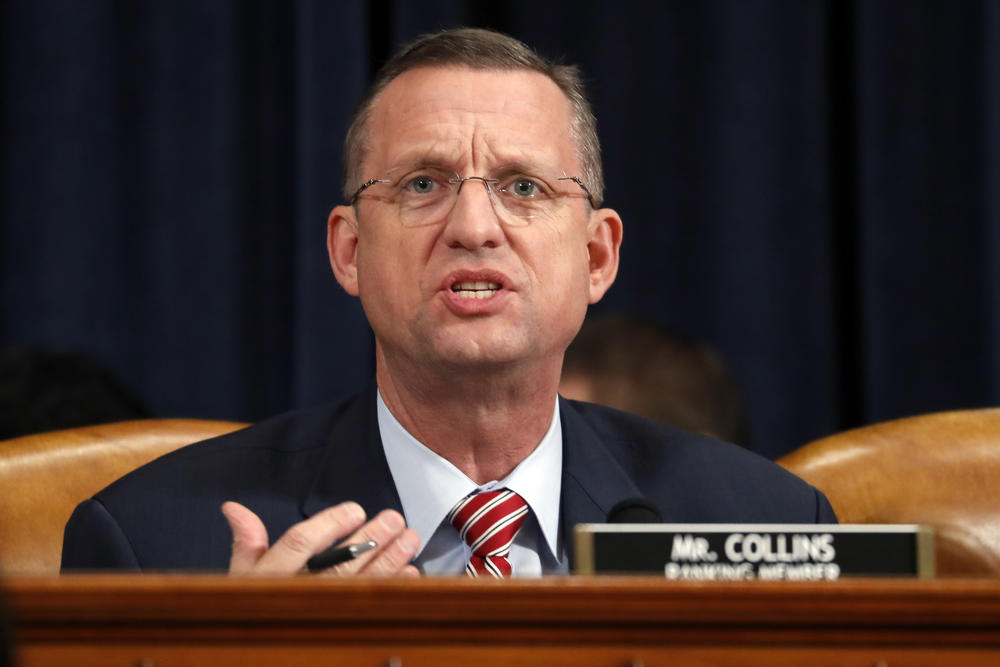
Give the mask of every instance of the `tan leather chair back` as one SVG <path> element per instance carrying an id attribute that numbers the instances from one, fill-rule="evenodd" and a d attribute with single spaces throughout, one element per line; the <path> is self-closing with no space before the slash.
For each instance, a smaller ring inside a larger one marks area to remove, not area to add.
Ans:
<path id="1" fill-rule="evenodd" d="M 245 424 L 219 421 L 171 419 L 153 419 L 83 427 L 20 437 L 0 442 L 0 574 L 45 574 L 59 571 L 64 526 L 75 506 L 126 473 L 151 460 L 187 444 L 242 428 Z"/>
<path id="2" fill-rule="evenodd" d="M 901 419 L 851 430 L 812 442 L 778 460 L 780 464 L 826 493 L 841 523 L 914 523 L 934 526 L 938 575 L 977 575 L 1000 576 L 1000 408 L 946 412 Z"/>

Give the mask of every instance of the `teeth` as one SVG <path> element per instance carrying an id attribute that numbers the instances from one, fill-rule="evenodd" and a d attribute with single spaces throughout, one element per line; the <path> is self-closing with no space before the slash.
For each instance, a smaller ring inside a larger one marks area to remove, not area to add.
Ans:
<path id="1" fill-rule="evenodd" d="M 486 299 L 492 297 L 501 289 L 501 285 L 497 283 L 485 281 L 464 281 L 456 283 L 452 286 L 452 291 L 462 298 L 479 299 Z"/>
<path id="2" fill-rule="evenodd" d="M 453 290 L 457 295 L 463 298 L 480 299 L 484 299 L 489 298 L 496 294 L 498 290 Z"/>

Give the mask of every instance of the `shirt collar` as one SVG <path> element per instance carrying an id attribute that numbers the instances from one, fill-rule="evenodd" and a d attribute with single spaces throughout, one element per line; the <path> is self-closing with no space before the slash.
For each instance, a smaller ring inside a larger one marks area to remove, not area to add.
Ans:
<path id="1" fill-rule="evenodd" d="M 535 516 L 553 558 L 558 559 L 559 504 L 562 473 L 562 430 L 557 398 L 549 428 L 536 448 L 504 479 L 479 486 L 448 461 L 423 445 L 406 430 L 389 410 L 379 392 L 377 396 L 377 418 L 385 455 L 396 487 L 407 523 L 419 536 L 422 550 L 458 500 L 475 491 L 503 487 L 509 488 L 524 498 Z"/>

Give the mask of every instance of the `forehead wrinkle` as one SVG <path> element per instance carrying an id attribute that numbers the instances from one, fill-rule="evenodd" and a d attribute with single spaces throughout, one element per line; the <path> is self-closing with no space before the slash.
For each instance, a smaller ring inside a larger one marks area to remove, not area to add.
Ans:
<path id="1" fill-rule="evenodd" d="M 406 124 L 411 114 L 407 114 L 402 121 L 397 120 L 394 126 L 387 117 L 380 118 L 380 126 L 376 128 L 379 138 L 379 150 L 370 152 L 369 157 L 383 160 L 382 168 L 391 168 L 402 165 L 424 162 L 452 162 L 463 152 L 466 141 L 463 136 L 462 123 L 445 121 L 440 118 L 428 119 L 411 127 Z M 398 127 L 405 127 L 405 132 L 399 133 Z M 392 128 L 392 134 L 386 131 L 386 127 Z"/>
<path id="2" fill-rule="evenodd" d="M 430 140 L 416 145 L 406 146 L 404 150 L 397 154 L 390 154 L 386 164 L 387 168 L 435 166 L 446 168 L 452 168 L 462 161 L 463 148 L 464 142 L 458 140 L 448 141 Z M 444 144 L 454 144 L 453 148 Z"/>
<path id="3" fill-rule="evenodd" d="M 530 172 L 540 176 L 555 176 L 566 170 L 575 169 L 578 161 L 573 145 L 568 136 L 562 138 L 555 138 L 543 136 L 525 136 L 504 128 L 487 127 L 478 130 L 474 133 L 470 147 L 473 157 L 474 168 L 479 172 L 490 173 L 499 170 L 517 169 Z M 565 142 L 560 144 L 560 139 Z"/>
<path id="4" fill-rule="evenodd" d="M 565 168 L 558 156 L 550 155 L 548 151 L 537 150 L 537 146 L 512 146 L 504 140 L 492 140 L 487 136 L 483 136 L 482 143 L 484 148 L 480 153 L 489 156 L 486 167 L 486 171 L 513 170 L 530 172 L 540 176 L 551 176 Z"/>
<path id="5" fill-rule="evenodd" d="M 513 168 L 545 175 L 551 175 L 569 168 L 559 157 L 552 155 L 555 151 L 538 150 L 538 144 L 512 145 L 509 139 L 497 137 L 493 129 L 473 130 L 470 140 L 454 137 L 448 139 L 432 138 L 413 144 L 388 146 L 385 168 L 390 169 L 402 167 L 439 166 L 461 173 L 468 170 L 470 166 L 475 173 L 486 173 L 501 169 Z M 402 148 L 398 153 L 393 151 L 397 148 Z"/>
<path id="6" fill-rule="evenodd" d="M 553 118 L 552 110 L 537 104 L 531 106 L 538 114 L 530 117 L 520 113 L 503 115 L 505 123 L 485 126 L 474 137 L 483 156 L 489 156 L 488 168 L 495 169 L 519 164 L 546 173 L 577 169 L 578 158 L 576 144 L 571 135 L 567 106 L 562 107 L 565 123 Z M 539 119 L 544 119 L 545 123 L 539 123 Z M 560 98 L 565 99 L 560 92 Z"/>
<path id="7" fill-rule="evenodd" d="M 453 86 L 437 88 L 428 84 L 413 90 L 398 86 L 408 74 L 404 74 L 383 91 L 373 109 L 372 134 L 379 146 L 365 157 L 384 161 L 383 169 L 421 159 L 431 162 L 444 162 L 456 171 L 467 171 L 470 165 L 477 171 L 516 162 L 561 171 L 577 170 L 578 154 L 571 130 L 572 115 L 569 102 L 556 85 L 540 74 L 529 72 L 528 77 L 542 84 L 529 96 L 516 99 L 456 96 Z M 475 72 L 476 76 L 501 76 L 492 72 Z M 558 106 L 553 105 L 554 98 L 559 100 Z"/>

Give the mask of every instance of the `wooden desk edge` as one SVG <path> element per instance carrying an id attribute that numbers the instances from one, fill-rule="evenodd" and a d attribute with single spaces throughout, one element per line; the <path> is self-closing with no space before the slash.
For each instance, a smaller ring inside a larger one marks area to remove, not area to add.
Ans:
<path id="1" fill-rule="evenodd" d="M 0 588 L 18 624 L 95 623 L 126 619 L 131 623 L 244 623 L 321 624 L 342 622 L 425 623 L 465 622 L 487 614 L 494 622 L 544 625 L 715 625 L 850 626 L 875 623 L 889 627 L 982 627 L 1000 631 L 1000 580 L 948 580 L 846 579 L 835 582 L 675 582 L 643 577 L 575 577 L 483 582 L 458 578 L 388 579 L 336 579 L 320 577 L 262 578 L 180 574 L 134 575 L 97 574 L 56 577 L 9 577 L 0 582 Z"/>

